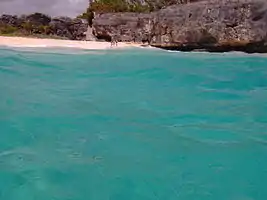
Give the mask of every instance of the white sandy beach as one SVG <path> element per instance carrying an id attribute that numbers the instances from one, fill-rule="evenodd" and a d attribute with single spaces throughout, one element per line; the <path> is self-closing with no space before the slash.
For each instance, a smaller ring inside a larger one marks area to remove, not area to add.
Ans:
<path id="1" fill-rule="evenodd" d="M 75 41 L 69 40 L 49 39 L 32 38 L 16 37 L 10 37 L 0 36 L 0 46 L 19 47 L 66 47 L 71 48 L 90 49 L 94 50 L 99 49 L 120 48 L 134 47 L 138 47 L 141 45 L 129 43 L 118 43 L 118 46 L 113 46 L 112 48 L 109 42 L 85 41 Z"/>

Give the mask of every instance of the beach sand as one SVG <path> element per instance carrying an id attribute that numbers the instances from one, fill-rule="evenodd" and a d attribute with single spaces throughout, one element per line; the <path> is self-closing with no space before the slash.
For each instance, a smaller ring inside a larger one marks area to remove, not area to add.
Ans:
<path id="1" fill-rule="evenodd" d="M 139 47 L 141 46 L 139 44 L 127 43 L 118 43 L 118 46 L 113 46 L 112 48 L 109 42 L 85 41 L 78 41 L 68 40 L 50 39 L 32 38 L 16 37 L 12 37 L 0 36 L 0 46 L 19 47 L 65 47 L 69 48 L 90 49 L 94 50 L 99 49 L 103 49 L 118 48 Z"/>

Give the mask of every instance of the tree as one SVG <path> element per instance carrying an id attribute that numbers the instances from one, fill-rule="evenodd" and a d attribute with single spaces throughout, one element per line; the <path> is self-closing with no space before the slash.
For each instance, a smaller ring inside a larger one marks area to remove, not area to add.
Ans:
<path id="1" fill-rule="evenodd" d="M 88 7 L 86 11 L 86 12 L 83 13 L 76 18 L 84 19 L 88 22 L 89 26 L 92 26 L 92 22 L 94 17 L 94 13 L 92 9 L 90 8 L 92 7 Z"/>
<path id="2" fill-rule="evenodd" d="M 32 33 L 34 27 L 32 26 L 34 25 L 29 22 L 25 22 L 22 24 L 22 28 L 29 34 L 33 34 Z"/>

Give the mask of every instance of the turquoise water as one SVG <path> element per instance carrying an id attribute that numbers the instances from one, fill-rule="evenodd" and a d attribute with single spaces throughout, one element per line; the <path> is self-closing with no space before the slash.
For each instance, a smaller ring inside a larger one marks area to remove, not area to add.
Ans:
<path id="1" fill-rule="evenodd" d="M 157 50 L 75 51 L 49 53 L 41 51 L 32 51 L 1 49 L 0 55 L 0 200 L 9 200 L 171 200 L 266 200 L 267 194 L 267 58 L 240 54 L 172 53 Z"/>

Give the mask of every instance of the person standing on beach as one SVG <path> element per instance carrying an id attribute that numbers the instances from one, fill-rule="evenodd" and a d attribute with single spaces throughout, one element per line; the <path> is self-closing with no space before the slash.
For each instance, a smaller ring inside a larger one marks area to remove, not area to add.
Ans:
<path id="1" fill-rule="evenodd" d="M 112 35 L 114 36 L 111 36 L 111 47 L 115 45 L 116 46 L 118 46 L 118 40 L 116 35 Z"/>
<path id="2" fill-rule="evenodd" d="M 115 45 L 118 46 L 118 38 L 116 34 L 114 37 L 114 39 Z"/>
<path id="3" fill-rule="evenodd" d="M 111 41 L 111 47 L 114 46 L 114 36 L 112 34 L 111 38 L 110 43 Z"/>

